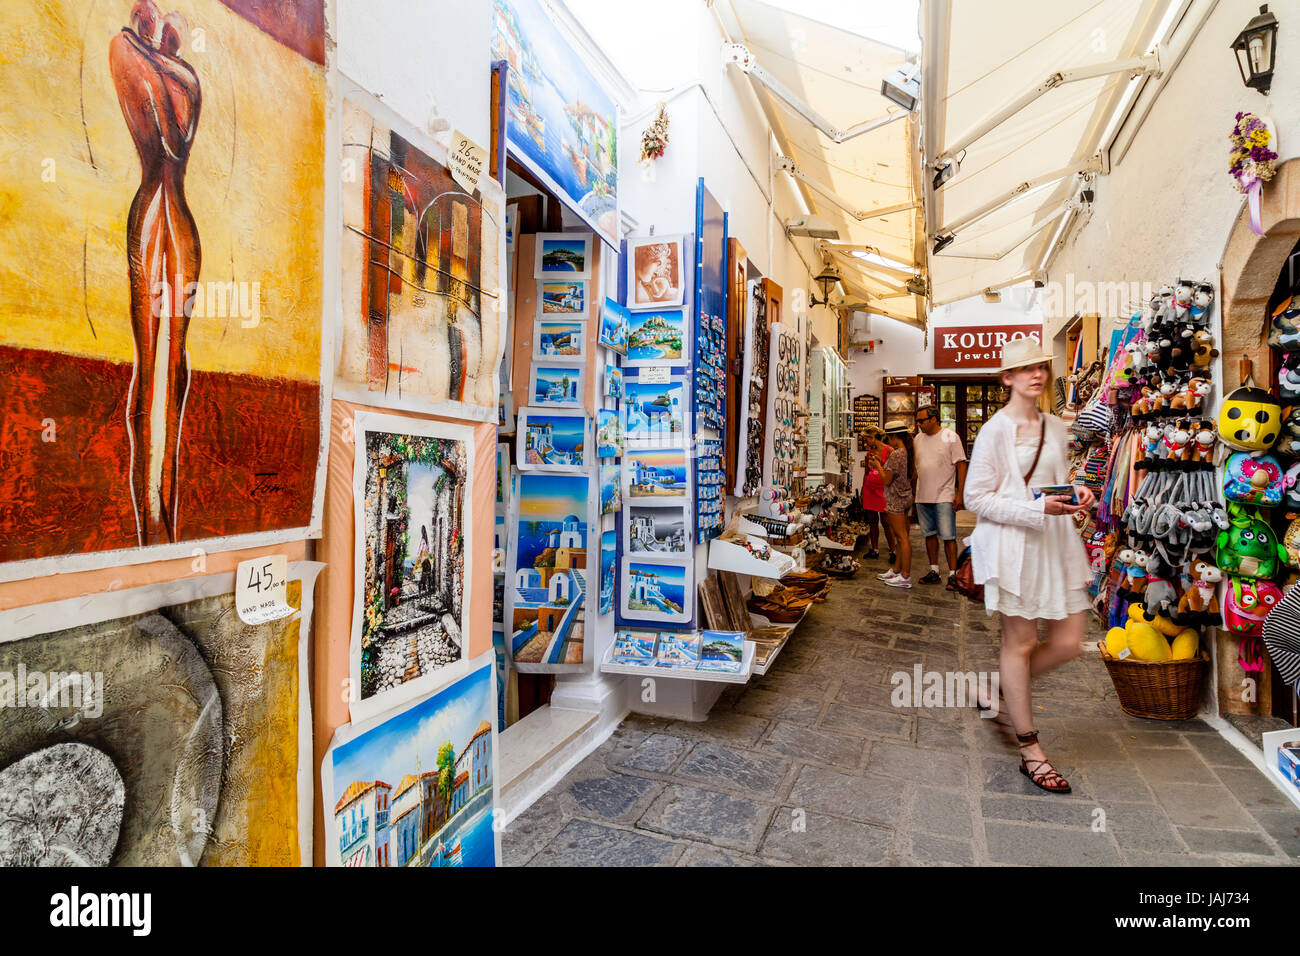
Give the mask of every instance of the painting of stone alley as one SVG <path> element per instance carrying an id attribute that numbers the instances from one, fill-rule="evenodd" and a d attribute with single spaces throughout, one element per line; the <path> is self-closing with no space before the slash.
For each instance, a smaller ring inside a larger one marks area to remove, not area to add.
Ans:
<path id="1" fill-rule="evenodd" d="M 361 625 L 360 697 L 363 702 L 459 661 L 464 655 L 465 534 L 465 497 L 470 465 L 465 440 L 368 430 L 364 432 L 365 459 L 363 518 L 364 550 L 364 601 Z"/>

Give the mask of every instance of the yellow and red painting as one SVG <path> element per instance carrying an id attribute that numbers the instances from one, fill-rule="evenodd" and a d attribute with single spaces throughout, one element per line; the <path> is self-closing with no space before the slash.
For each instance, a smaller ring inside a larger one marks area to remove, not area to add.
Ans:
<path id="1" fill-rule="evenodd" d="M 0 29 L 0 216 L 7 242 L 0 258 L 0 408 L 0 578 L 25 576 L 8 563 L 53 557 L 69 567 L 149 559 L 202 540 L 207 547 L 242 546 L 316 528 L 321 437 L 325 81 L 323 0 L 42 0 L 11 7 Z"/>

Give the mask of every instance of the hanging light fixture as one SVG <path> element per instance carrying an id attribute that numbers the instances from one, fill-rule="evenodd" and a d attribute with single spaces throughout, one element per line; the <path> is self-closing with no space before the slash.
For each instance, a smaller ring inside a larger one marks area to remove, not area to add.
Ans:
<path id="1" fill-rule="evenodd" d="M 840 281 L 841 276 L 837 267 L 827 261 L 823 266 L 821 271 L 815 276 L 814 280 L 822 291 L 822 300 L 818 300 L 815 294 L 810 297 L 810 306 L 828 305 L 830 290 Z"/>
<path id="2" fill-rule="evenodd" d="M 1236 55 L 1240 72 L 1245 85 L 1268 95 L 1274 71 L 1278 21 L 1265 4 L 1261 6 L 1259 14 L 1252 19 L 1231 44 Z"/>

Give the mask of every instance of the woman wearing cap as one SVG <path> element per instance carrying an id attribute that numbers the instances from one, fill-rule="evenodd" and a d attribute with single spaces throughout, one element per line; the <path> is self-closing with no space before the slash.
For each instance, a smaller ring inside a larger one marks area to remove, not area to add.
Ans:
<path id="1" fill-rule="evenodd" d="M 915 471 L 911 434 L 905 422 L 890 422 L 884 429 L 889 449 L 888 464 L 873 450 L 868 456 L 868 466 L 879 471 L 883 482 L 886 505 L 886 526 L 895 550 L 895 557 L 889 570 L 876 576 L 890 587 L 910 589 L 911 546 L 907 513 L 913 502 Z"/>
<path id="2" fill-rule="evenodd" d="M 863 461 L 865 472 L 861 497 L 861 504 L 868 527 L 869 548 L 864 557 L 874 560 L 880 556 L 878 548 L 880 529 L 883 523 L 890 563 L 896 560 L 895 548 L 891 531 L 884 517 L 887 510 L 884 481 L 879 469 L 871 464 L 871 454 L 875 453 L 883 463 L 888 457 L 890 449 L 883 441 L 884 432 L 872 425 L 866 432 L 866 440 L 868 455 Z"/>
<path id="3" fill-rule="evenodd" d="M 987 613 L 1001 613 L 1000 706 L 995 716 L 1005 733 L 1014 730 L 1021 754 L 1021 771 L 1038 787 L 1052 793 L 1070 793 L 1069 782 L 1051 766 L 1039 744 L 1033 718 L 1030 679 L 1077 657 L 1081 653 L 1086 615 L 1092 605 L 1087 590 L 1091 575 L 1083 545 L 1069 516 L 1092 505 L 1092 491 L 1076 485 L 1073 496 L 1035 494 L 1035 487 L 1064 484 L 1067 474 L 1067 427 L 1059 418 L 1039 412 L 1039 401 L 1050 378 L 1052 358 L 1031 337 L 1008 341 L 1003 349 L 1002 384 L 1010 389 L 1010 399 L 980 430 L 973 449 L 965 489 L 965 505 L 979 520 L 969 540 L 974 582 L 983 585 Z M 1046 621 L 1047 641 L 1038 642 L 1038 621 Z M 991 711 L 994 702 L 976 702 L 980 710 Z"/>

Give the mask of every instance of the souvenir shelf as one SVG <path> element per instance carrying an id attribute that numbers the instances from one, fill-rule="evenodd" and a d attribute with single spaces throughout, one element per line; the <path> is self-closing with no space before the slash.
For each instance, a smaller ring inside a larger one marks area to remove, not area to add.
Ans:
<path id="1" fill-rule="evenodd" d="M 741 684 L 747 683 L 753 670 L 756 647 L 751 641 L 744 641 L 741 668 L 738 672 L 732 672 L 666 667 L 659 667 L 652 665 L 630 665 L 613 663 L 612 659 L 614 643 L 607 650 L 600 668 L 602 673 L 623 675 L 716 683 Z"/>
<path id="2" fill-rule="evenodd" d="M 708 565 L 710 569 L 727 571 L 769 578 L 779 578 L 794 569 L 796 564 L 793 558 L 775 549 L 771 549 L 771 557 L 766 560 L 756 557 L 734 538 L 723 537 L 712 540 L 709 548 Z"/>
<path id="3" fill-rule="evenodd" d="M 784 629 L 784 634 L 779 644 L 763 665 L 752 664 L 752 673 L 760 676 L 766 674 L 778 657 L 799 625 L 807 615 L 809 609 L 806 609 L 797 621 L 791 622 L 773 622 L 764 616 L 750 610 L 751 623 L 756 627 L 775 629 L 779 628 Z M 746 645 L 753 645 L 752 641 L 747 640 Z"/>
<path id="4" fill-rule="evenodd" d="M 1293 804 L 1300 809 L 1300 788 L 1284 775 L 1278 764 L 1278 750 L 1282 746 L 1300 738 L 1300 729 L 1292 728 L 1268 732 L 1262 734 L 1262 742 L 1264 757 L 1264 773 L 1280 784 Z"/>

